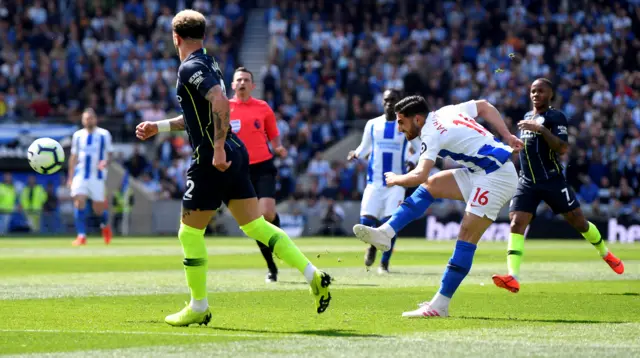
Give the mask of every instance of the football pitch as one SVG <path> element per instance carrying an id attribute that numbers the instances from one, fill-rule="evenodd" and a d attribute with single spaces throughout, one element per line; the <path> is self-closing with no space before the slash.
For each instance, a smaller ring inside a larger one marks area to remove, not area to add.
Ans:
<path id="1" fill-rule="evenodd" d="M 179 311 L 189 298 L 182 267 L 182 253 L 177 238 L 115 239 L 108 248 L 99 238 L 89 238 L 87 247 L 70 247 L 71 240 L 25 238 L 0 240 L 0 355 L 63 357 L 129 357 L 196 356 L 219 357 L 467 357 L 525 356 L 624 357 L 640 356 L 640 245 L 613 245 L 609 248 L 625 261 L 626 273 L 617 276 L 585 241 L 530 241 L 526 244 L 520 293 L 514 294 L 493 286 L 491 274 L 505 272 L 505 243 L 481 242 L 471 272 L 458 291 L 450 307 L 451 318 L 419 319 L 410 320 L 401 317 L 402 312 L 416 308 L 416 304 L 430 299 L 439 286 L 441 276 L 455 242 L 436 242 L 399 238 L 391 264 L 392 275 L 378 276 L 376 263 L 368 273 L 362 264 L 365 245 L 353 238 L 335 239 L 296 239 L 301 249 L 318 266 L 334 276 L 331 307 L 322 315 L 316 314 L 308 286 L 300 274 L 280 263 L 279 283 L 265 284 L 265 264 L 254 242 L 248 239 L 208 238 L 210 300 L 213 318 L 209 325 L 174 329 L 163 322 L 165 315 Z"/>

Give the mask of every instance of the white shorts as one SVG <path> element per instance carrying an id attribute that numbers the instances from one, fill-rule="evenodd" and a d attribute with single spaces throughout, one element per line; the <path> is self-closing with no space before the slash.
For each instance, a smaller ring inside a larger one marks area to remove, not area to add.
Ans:
<path id="1" fill-rule="evenodd" d="M 105 201 L 105 197 L 106 181 L 97 179 L 85 179 L 79 176 L 73 178 L 71 186 L 71 196 L 74 197 L 78 195 L 82 195 L 86 196 L 95 202 L 101 202 Z"/>
<path id="2" fill-rule="evenodd" d="M 400 186 L 388 187 L 376 187 L 371 185 L 367 185 L 363 193 L 360 214 L 362 216 L 367 215 L 379 219 L 379 220 L 392 215 L 397 207 L 401 204 L 405 197 L 405 188 Z"/>
<path id="3" fill-rule="evenodd" d="M 499 169 L 489 174 L 481 173 L 472 173 L 467 168 L 454 169 L 453 174 L 455 179 L 467 205 L 465 211 L 483 217 L 485 216 L 491 220 L 495 221 L 502 207 L 510 201 L 515 194 L 518 182 L 517 172 L 513 163 L 509 161 Z"/>

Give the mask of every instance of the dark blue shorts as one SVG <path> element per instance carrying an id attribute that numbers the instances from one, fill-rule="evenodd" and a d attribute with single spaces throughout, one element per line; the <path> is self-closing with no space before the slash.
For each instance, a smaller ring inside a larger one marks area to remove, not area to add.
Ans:
<path id="1" fill-rule="evenodd" d="M 182 205 L 184 209 L 205 211 L 218 209 L 224 202 L 226 206 L 232 200 L 246 199 L 256 197 L 256 193 L 250 179 L 249 166 L 249 159 L 247 151 L 243 145 L 227 144 L 225 147 L 227 161 L 232 161 L 231 165 L 226 171 L 222 172 L 218 170 L 212 165 L 211 160 L 203 160 L 198 164 L 193 164 L 187 172 L 186 190 L 183 196 Z"/>
<path id="2" fill-rule="evenodd" d="M 511 202 L 510 208 L 510 212 L 519 211 L 535 214 L 537 208 L 541 201 L 543 201 L 548 204 L 555 214 L 563 214 L 580 207 L 579 202 L 571 186 L 567 184 L 563 176 L 556 176 L 544 181 L 535 183 L 525 179 L 520 176 L 516 192 Z"/>

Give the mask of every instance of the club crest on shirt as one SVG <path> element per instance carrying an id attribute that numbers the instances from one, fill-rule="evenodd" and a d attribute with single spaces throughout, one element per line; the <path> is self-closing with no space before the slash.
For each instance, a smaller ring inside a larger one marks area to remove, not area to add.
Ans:
<path id="1" fill-rule="evenodd" d="M 535 119 L 536 123 L 540 124 L 540 125 L 544 124 L 545 120 L 545 117 L 541 115 L 538 115 Z"/>
<path id="2" fill-rule="evenodd" d="M 261 127 L 260 121 L 257 119 L 255 119 L 254 124 L 254 125 L 256 129 L 260 129 Z"/>

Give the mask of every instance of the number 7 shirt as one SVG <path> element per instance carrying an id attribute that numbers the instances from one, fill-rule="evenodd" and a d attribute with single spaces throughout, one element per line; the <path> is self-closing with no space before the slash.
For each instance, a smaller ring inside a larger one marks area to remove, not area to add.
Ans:
<path id="1" fill-rule="evenodd" d="M 490 174 L 498 169 L 509 160 L 513 149 L 509 146 L 502 143 L 480 124 L 474 120 L 478 115 L 476 101 L 469 101 L 460 104 L 445 106 L 434 112 L 429 113 L 420 134 L 421 144 L 421 152 L 420 159 L 427 159 L 435 161 L 437 157 L 448 157 L 465 167 L 473 173 L 481 173 Z"/>

